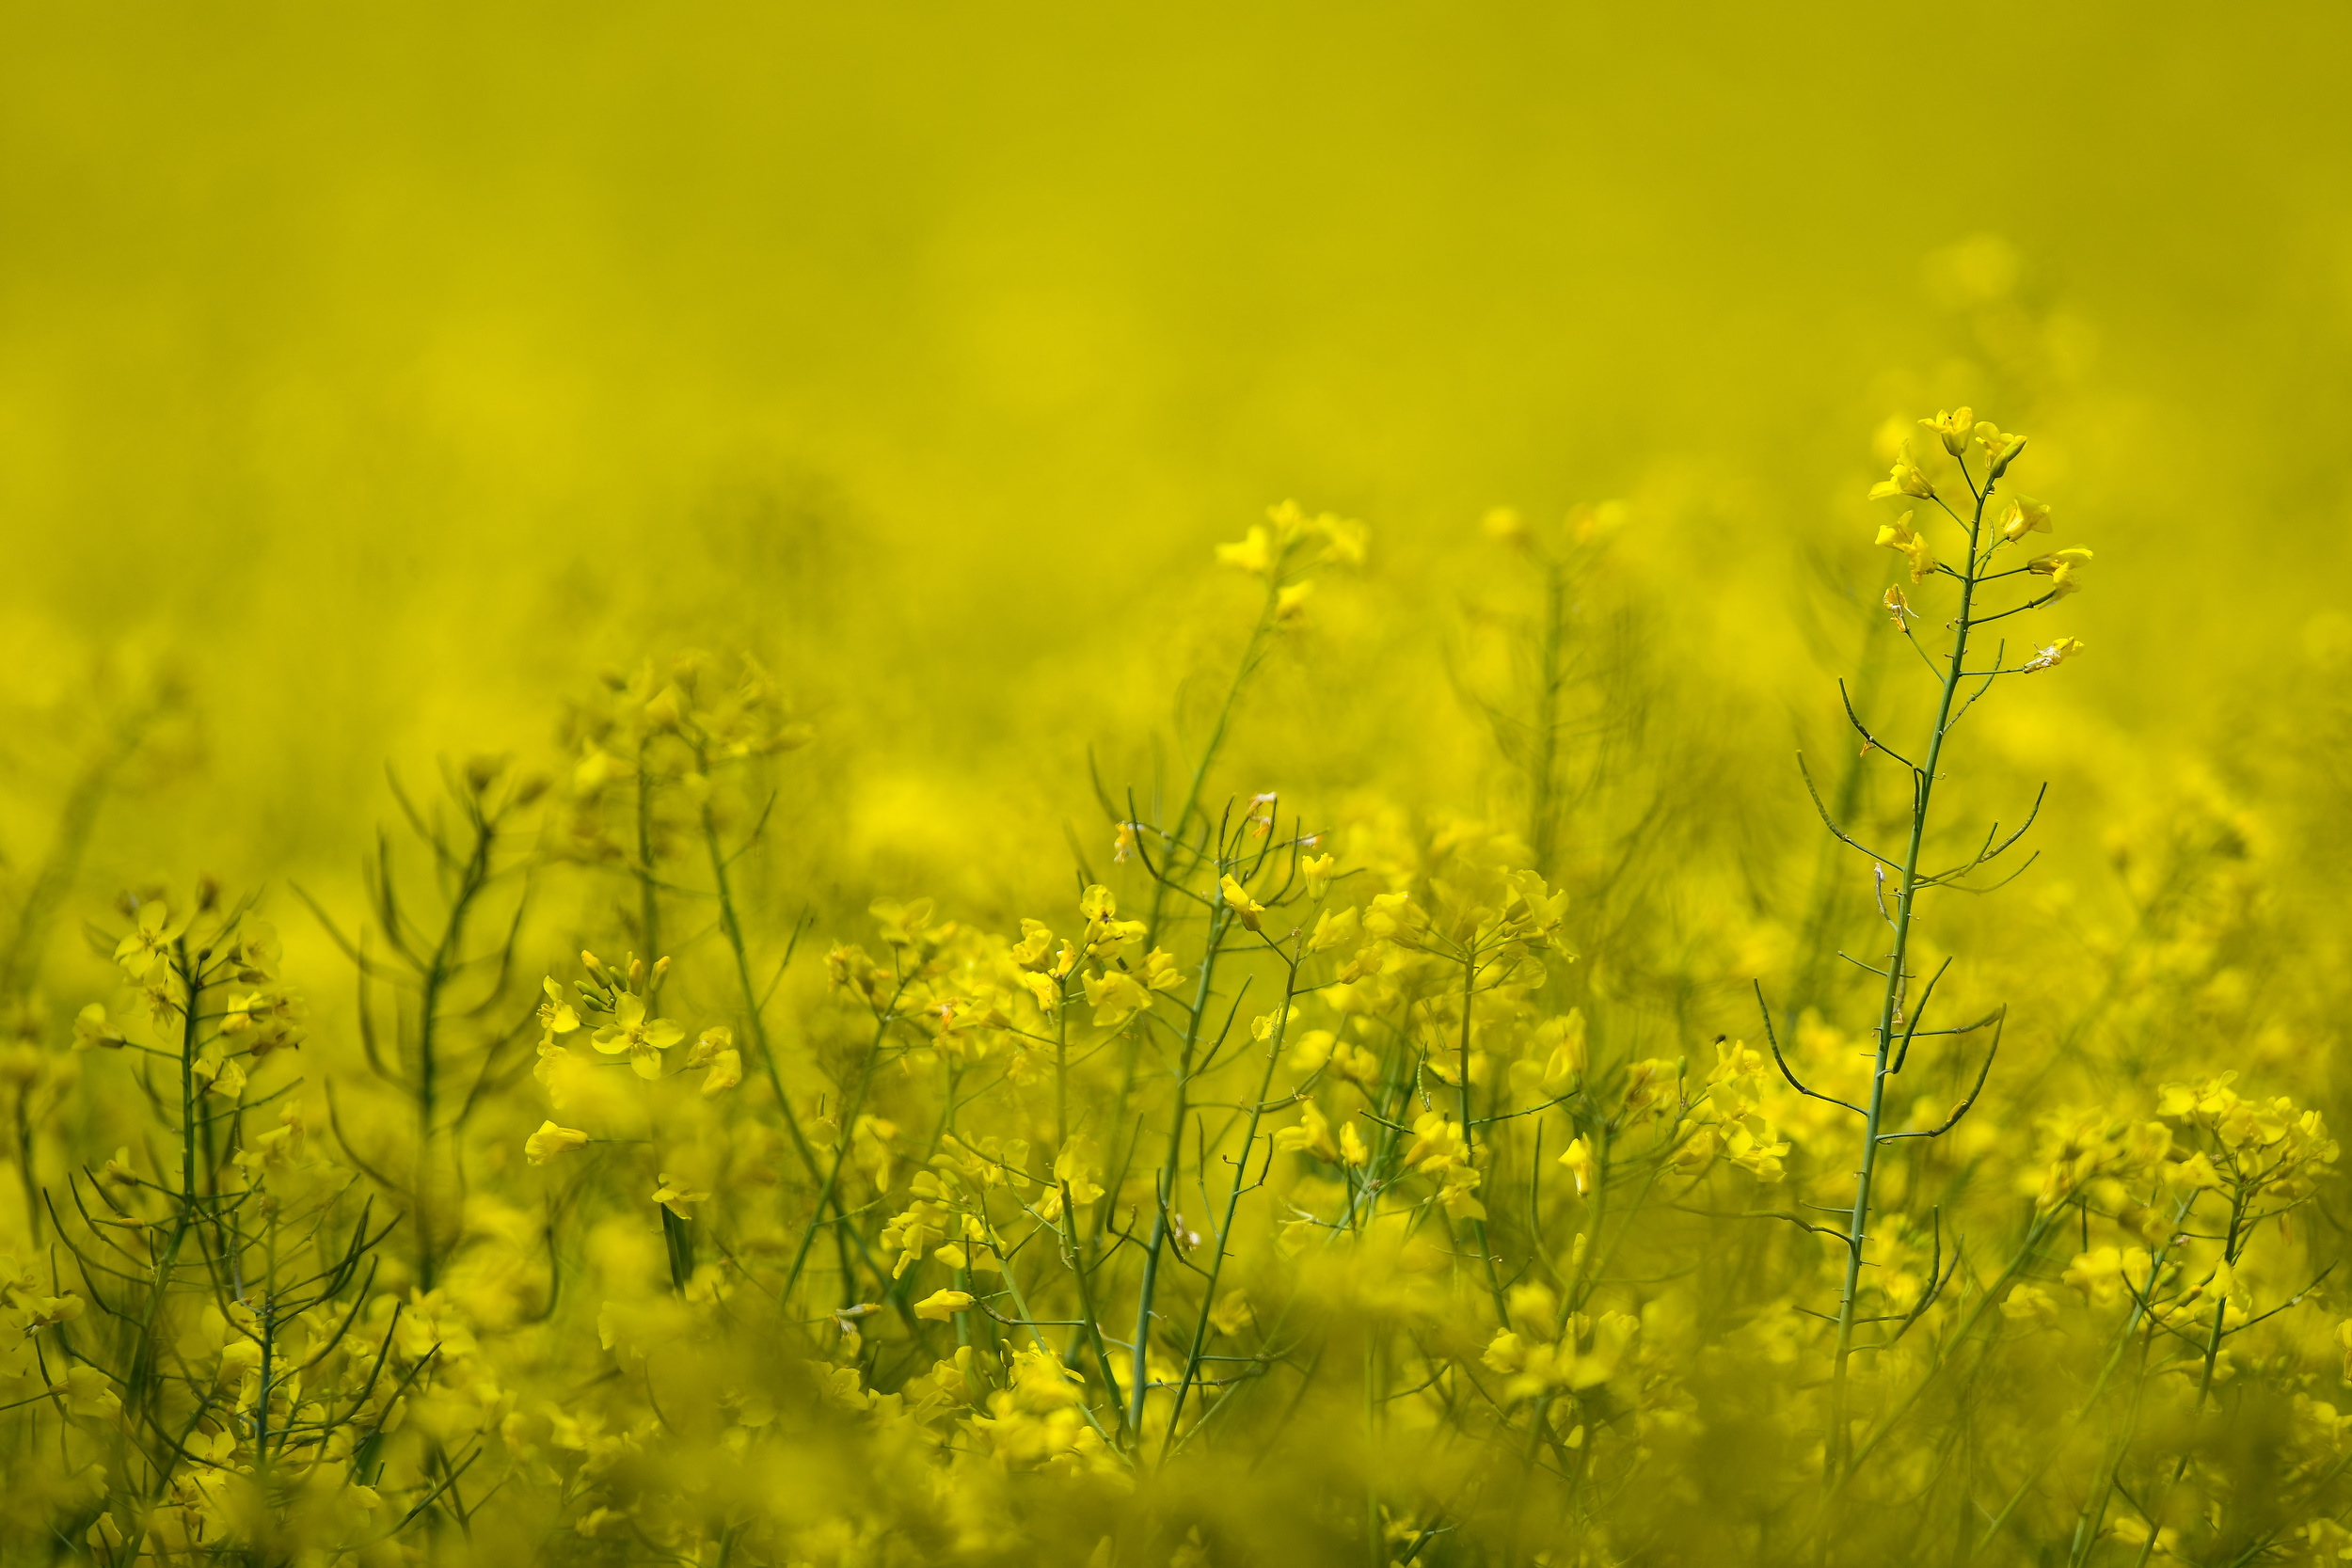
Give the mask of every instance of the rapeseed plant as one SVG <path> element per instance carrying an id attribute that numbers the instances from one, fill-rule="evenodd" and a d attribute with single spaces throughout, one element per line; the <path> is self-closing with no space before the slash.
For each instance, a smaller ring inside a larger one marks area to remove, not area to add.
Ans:
<path id="1" fill-rule="evenodd" d="M 1291 786 L 1254 738 L 1350 681 L 1404 693 L 1406 673 L 1334 666 L 1321 634 L 1382 572 L 1364 524 L 1285 502 L 1215 556 L 1248 591 L 1187 748 L 1153 777 L 1089 779 L 1102 819 L 1015 900 L 897 885 L 847 888 L 800 772 L 856 739 L 854 710 L 795 708 L 789 669 L 687 651 L 583 684 L 547 757 L 464 762 L 368 856 L 360 917 L 297 895 L 328 972 L 300 978 L 252 900 L 141 889 L 89 929 L 119 985 L 49 1007 L 25 953 L 62 909 L 59 874 L 17 885 L 7 1070 L 23 1205 L 0 1227 L 0 1560 L 1110 1564 L 2327 1560 L 2352 1549 L 2352 1323 L 2336 1314 L 2325 988 L 2264 996 L 2252 974 L 2287 931 L 2270 833 L 2223 780 L 2115 826 L 2119 915 L 2016 886 L 2042 796 L 2008 830 L 1958 825 L 1956 787 L 2010 782 L 1990 721 L 2086 651 L 2058 621 L 2094 577 L 2088 548 L 2042 546 L 2065 514 L 2010 489 L 2030 444 L 1963 409 L 1935 415 L 1874 495 L 1899 503 L 1872 652 L 1833 712 L 1859 744 L 1825 795 L 1801 775 L 1848 866 L 1707 819 L 1745 780 L 1710 776 L 1653 632 L 1673 610 L 1616 553 L 1640 507 L 1580 508 L 1556 529 L 1494 512 L 1450 673 L 1492 756 L 1491 811 L 1443 810 L 1375 763 L 1344 788 Z M 91 813 L 72 795 L 51 860 L 80 855 Z"/>

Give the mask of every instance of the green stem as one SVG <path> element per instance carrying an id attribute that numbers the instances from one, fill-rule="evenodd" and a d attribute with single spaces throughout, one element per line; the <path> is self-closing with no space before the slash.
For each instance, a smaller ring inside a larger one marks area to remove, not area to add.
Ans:
<path id="1" fill-rule="evenodd" d="M 818 1163 L 782 1083 L 779 1069 L 767 1034 L 762 1003 L 748 960 L 748 947 L 732 890 L 714 814 L 707 801 L 702 810 L 702 822 L 723 934 L 729 945 L 743 1000 L 746 1035 L 771 1085 L 794 1147 L 813 1180 L 820 1178 Z"/>
<path id="2" fill-rule="evenodd" d="M 1465 1166 L 1475 1171 L 1471 1084 L 1470 1067 L 1473 1005 L 1477 969 L 1475 948 L 1465 955 L 1465 979 L 1459 1048 L 1459 1104 L 1463 1132 Z M 1508 1311 L 1483 1218 L 1471 1218 L 1470 1227 L 1483 1264 L 1500 1327 L 1509 1327 Z"/>
<path id="3" fill-rule="evenodd" d="M 27 1222 L 27 1238 L 36 1245 L 40 1245 L 42 1227 L 41 1195 L 35 1165 L 35 1139 L 29 1109 L 30 1086 L 26 1085 L 19 1088 L 14 1103 L 17 1153 Z"/>
<path id="4" fill-rule="evenodd" d="M 494 829 L 487 817 L 473 816 L 474 842 L 452 901 L 443 931 L 421 981 L 418 1021 L 418 1074 L 415 1083 L 417 1146 L 413 1200 L 418 1228 L 418 1289 L 430 1291 L 435 1286 L 438 1263 L 430 1190 L 437 1132 L 439 1064 L 437 1026 L 440 995 L 453 976 L 471 905 L 487 882 Z"/>
<path id="5" fill-rule="evenodd" d="M 1060 1182 L 1062 1229 L 1060 1235 L 1068 1253 L 1080 1302 L 1080 1314 L 1112 1405 L 1115 1423 L 1125 1425 L 1125 1413 L 1113 1362 L 1100 1330 L 1101 1318 L 1093 1303 L 1089 1270 L 1082 1252 L 1069 1184 L 1066 1180 Z"/>
<path id="6" fill-rule="evenodd" d="M 254 1418 L 254 1449 L 256 1472 L 265 1477 L 269 1467 L 269 1407 L 273 1380 L 275 1301 L 266 1294 L 262 1302 L 261 1319 L 259 1382 Z"/>
<path id="7" fill-rule="evenodd" d="M 1210 824 L 1203 822 L 1201 848 L 1187 857 L 1185 835 L 1199 808 L 1207 777 L 1220 751 L 1242 692 L 1257 662 L 1259 650 L 1274 626 L 1279 606 L 1281 574 L 1279 563 L 1269 576 L 1264 598 L 1209 735 L 1197 760 L 1180 811 L 1162 834 L 1163 853 L 1147 916 L 1143 946 L 1147 952 L 1159 943 L 1168 891 L 1209 857 Z M 1125 1081 L 1117 1102 L 1122 1110 L 1129 1098 L 1139 1069 L 1140 1039 L 1131 1037 L 1125 1050 Z M 1116 1128 L 1107 1150 L 1107 1169 L 1123 1170 L 1134 1147 L 1118 1137 Z"/>
<path id="8" fill-rule="evenodd" d="M 1175 1079 L 1175 1102 L 1169 1128 L 1168 1154 L 1155 1184 L 1155 1212 L 1140 1286 L 1131 1363 L 1131 1398 L 1126 1411 L 1130 1436 L 1139 1439 L 1148 1395 L 1148 1347 L 1159 1267 L 1168 1230 L 1168 1208 L 1179 1180 L 1194 1053 L 1210 999 L 1214 972 L 1231 915 L 1221 897 L 1213 911 L 1193 1006 L 1185 1025 Z"/>
<path id="9" fill-rule="evenodd" d="M 156 1374 L 159 1325 L 179 1252 L 194 1224 L 197 1205 L 195 1110 L 197 1095 L 193 1067 L 199 1049 L 199 1019 L 202 988 L 200 971 L 189 963 L 184 937 L 174 943 L 172 955 L 164 962 L 182 978 L 184 992 L 180 1065 L 182 1158 L 178 1202 L 172 1230 L 157 1261 L 146 1319 L 135 1341 L 130 1377 L 124 1380 L 133 1403 L 151 1403 L 162 1392 Z"/>
<path id="10" fill-rule="evenodd" d="M 1367 1451 L 1379 1451 L 1379 1422 L 1380 1403 L 1378 1392 L 1377 1361 L 1378 1339 L 1376 1326 L 1368 1325 L 1364 1352 L 1363 1397 Z M 1366 1465 L 1365 1521 L 1366 1544 L 1372 1568 L 1389 1568 L 1391 1558 L 1383 1533 L 1377 1471 Z"/>
<path id="11" fill-rule="evenodd" d="M 1554 875 L 1552 861 L 1556 846 L 1557 780 L 1561 698 L 1565 683 L 1565 571 L 1558 562 L 1546 563 L 1546 607 L 1536 716 L 1537 751 L 1531 780 L 1531 836 L 1535 870 L 1549 879 Z"/>
<path id="12" fill-rule="evenodd" d="M 1208 1269 L 1200 1312 L 1169 1418 L 1168 1432 L 1161 1451 L 1163 1466 L 1174 1449 L 1181 1415 L 1200 1368 L 1216 1297 L 1241 1197 L 1247 1187 L 1247 1178 L 1257 1130 L 1261 1122 L 1284 1038 L 1292 999 L 1295 992 L 1297 967 L 1293 963 L 1286 971 L 1285 987 L 1275 1014 L 1276 1022 L 1269 1035 L 1264 1071 L 1246 1124 L 1244 1143 L 1230 1187 L 1223 1223 L 1216 1232 L 1217 1244 Z"/>
<path id="13" fill-rule="evenodd" d="M 653 839 L 653 790 L 648 762 L 649 737 L 640 738 L 637 761 L 636 823 L 638 858 L 636 872 L 641 893 L 641 937 L 645 946 L 645 961 L 650 965 L 660 955 L 660 916 Z"/>
<path id="14" fill-rule="evenodd" d="M 803 1272 L 817 1232 L 823 1227 L 826 1209 L 834 1209 L 841 1232 L 849 1229 L 849 1218 L 838 1198 L 838 1178 L 850 1153 L 856 1119 L 875 1074 L 875 1060 L 884 1041 L 899 995 L 895 991 L 890 1003 L 881 1009 L 863 1069 L 851 1094 L 846 1100 L 837 1121 L 834 1158 L 824 1175 L 811 1220 L 803 1233 L 778 1297 L 788 1298 Z M 885 1291 L 893 1282 L 877 1260 L 867 1258 Z M 850 1288 L 846 1250 L 843 1262 L 843 1290 Z M 901 1314 L 914 1322 L 900 1299 Z"/>
<path id="15" fill-rule="evenodd" d="M 1037 1322 L 1017 1281 L 1012 1261 L 996 1247 L 1001 1275 L 1023 1326 L 1028 1328 L 1037 1351 L 1067 1365 L 1066 1359 L 1057 1355 Z M 1098 1335 L 1095 1345 L 1098 1366 L 1113 1407 L 1113 1428 L 1122 1426 L 1118 1386 L 1108 1356 L 1103 1352 Z M 1105 1429 L 1091 1406 L 1082 1404 L 1080 1408 L 1087 1420 L 1107 1443 L 1116 1446 L 1115 1433 Z M 1085 1273 L 1073 1251 L 1073 1270 L 1078 1276 L 1082 1303 L 1086 1300 Z M 1054 1231 L 1068 1245 L 1073 1241 L 1070 1229 Z M 1068 1214 L 1067 1184 L 1063 1184 L 1064 1214 Z M 1085 1309 L 1089 1323 L 1094 1322 L 1090 1307 Z"/>
<path id="16" fill-rule="evenodd" d="M 2018 1250 L 1996 1277 L 1981 1291 L 1967 1315 L 1949 1334 L 1944 1342 L 1957 1352 L 1987 1314 L 2001 1300 L 2007 1286 L 2026 1270 L 2039 1255 L 2039 1249 L 2060 1211 L 2054 1210 L 2048 1214 L 2038 1215 L 2030 1224 Z M 1865 1462 L 1956 1359 L 1956 1354 L 1941 1354 L 1853 1452 L 1843 1472 L 1834 1478 L 1834 1486 L 1842 1486 L 1859 1471 Z"/>
<path id="17" fill-rule="evenodd" d="M 1167 889 L 1205 858 L 1205 850 L 1189 865 L 1180 867 L 1176 863 L 1184 835 L 1200 804 L 1207 775 L 1219 753 L 1241 694 L 1255 667 L 1259 650 L 1274 626 L 1279 606 L 1281 574 L 1279 564 L 1269 574 L 1265 596 L 1210 733 L 1198 758 L 1181 808 L 1162 837 L 1168 857 L 1154 886 L 1144 942 L 1147 950 L 1157 942 L 1164 910 Z"/>
<path id="18" fill-rule="evenodd" d="M 2217 1298 L 2191 1417 L 2201 1416 L 2216 1377 L 2219 1351 L 2226 1335 L 2227 1291 Z M 2233 1265 L 2239 1254 L 2241 1230 L 2249 1194 L 2242 1183 L 2233 1196 L 2232 1213 L 2222 1253 L 2224 1266 Z M 2160 1517 L 2151 1516 L 2147 1521 L 2149 1535 L 2136 1562 L 2136 1568 L 2145 1568 L 2161 1536 Z M 2168 1503 L 2185 1477 L 2194 1449 L 2184 1447 L 2166 1487 L 2165 1499 Z M 2158 1515 L 2164 1510 L 2160 1502 Z"/>
<path id="19" fill-rule="evenodd" d="M 721 845 L 715 816 L 707 803 L 702 812 L 703 829 L 721 914 L 721 926 L 729 946 L 742 996 L 747 1037 L 771 1086 L 795 1149 L 813 1180 L 818 1180 L 825 1197 L 821 1199 L 816 1216 L 819 1223 L 829 1203 L 841 1228 L 835 1233 L 845 1281 L 851 1273 L 848 1253 L 853 1247 L 886 1286 L 888 1277 L 866 1250 L 864 1238 L 850 1233 L 836 1188 L 823 1170 L 781 1080 L 780 1070 L 765 1024 L 763 1005 L 749 965 L 747 942 L 726 870 L 727 861 Z M 698 767 L 707 761 L 698 753 Z"/>
<path id="20" fill-rule="evenodd" d="M 1980 568 L 1978 554 L 1984 508 L 1994 487 L 1989 476 L 1969 521 L 1968 572 L 1961 578 L 1961 600 L 1935 722 L 1922 766 L 1915 770 L 1913 817 L 1893 918 L 1895 929 L 1878 1022 L 1871 1087 L 1865 1121 L 1864 1143 L 1847 1239 L 1848 1255 L 1838 1308 L 1824 1476 L 1833 1488 L 1847 1460 L 1851 1434 L 1847 1431 L 1850 1364 L 1886 1094 L 1906 981 L 1906 967 L 1919 883 L 1919 866 L 1937 770 L 1963 675 L 1973 596 Z"/>

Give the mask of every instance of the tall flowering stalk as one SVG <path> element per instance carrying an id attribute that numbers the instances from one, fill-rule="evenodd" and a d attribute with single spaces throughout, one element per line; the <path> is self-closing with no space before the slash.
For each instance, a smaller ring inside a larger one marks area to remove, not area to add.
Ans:
<path id="1" fill-rule="evenodd" d="M 78 1484 L 55 1537 L 105 1564 L 219 1557 L 231 1538 L 247 1560 L 286 1560 L 291 1539 L 342 1556 L 382 1538 L 383 1485 L 424 1514 L 442 1495 L 430 1480 L 409 1495 L 405 1472 L 386 1481 L 385 1439 L 401 1424 L 400 1399 L 429 1370 L 430 1350 L 403 1371 L 391 1365 L 399 1305 L 373 1296 L 380 1246 L 389 1231 L 352 1178 L 312 1150 L 290 1061 L 306 1037 L 302 998 L 279 982 L 277 935 L 240 905 L 225 908 L 209 879 L 176 910 L 159 895 L 127 895 L 128 933 L 105 940 L 139 1006 L 119 1025 L 97 1002 L 76 1018 L 75 1048 L 114 1055 L 156 1117 L 139 1157 L 127 1145 L 102 1164 L 72 1170 L 44 1198 L 57 1243 L 41 1272 L 53 1285 L 27 1315 L 43 1387 L 3 1407 L 40 1424 L 40 1445 Z M 23 1276 L 0 1281 L 0 1292 L 25 1289 Z"/>
<path id="2" fill-rule="evenodd" d="M 361 1135 L 358 1148 L 345 1134 L 370 1125 L 358 1118 L 346 1128 L 331 1098 L 332 1129 L 355 1164 L 402 1199 L 408 1218 L 414 1278 L 420 1290 L 435 1289 L 462 1227 L 465 1126 L 481 1108 L 487 1091 L 513 1074 L 506 1065 L 525 1027 L 501 1016 L 514 978 L 516 947 L 528 898 L 529 854 L 520 846 L 534 832 L 516 821 L 546 789 L 543 778 L 511 771 L 504 757 L 477 757 L 443 771 L 447 799 L 458 820 L 421 810 L 393 777 L 392 791 L 417 841 L 430 852 L 430 893 L 406 890 L 389 835 L 379 834 L 375 854 L 365 868 L 372 928 L 349 936 L 307 890 L 294 888 L 357 970 L 359 1040 L 373 1076 L 405 1106 L 410 1128 L 406 1180 L 399 1178 L 400 1152 Z M 492 913 L 489 901 L 502 884 L 516 885 L 510 908 Z M 388 1020 L 378 1012 L 380 991 L 389 991 L 394 1003 Z M 493 938 L 480 933 L 499 913 L 505 918 Z"/>
<path id="3" fill-rule="evenodd" d="M 1941 1125 L 1922 1131 L 1885 1132 L 1887 1088 L 1901 1069 L 1950 959 L 1939 966 L 1912 1007 L 1915 926 L 1921 895 L 1930 890 L 1991 891 L 1964 880 L 2016 847 L 2039 815 L 2040 795 L 2025 823 L 2004 837 L 1996 822 L 1972 856 L 1940 872 L 1922 869 L 1947 744 L 1959 722 L 1999 677 L 2051 668 L 2082 650 L 2074 638 L 2057 638 L 2014 664 L 2006 663 L 2007 641 L 1996 641 L 1993 657 L 1971 669 L 1981 629 L 2011 616 L 2041 609 L 2074 592 L 2091 552 L 2067 548 L 1996 571 L 2002 550 L 2050 528 L 2048 506 L 2019 495 L 1994 513 L 1995 492 L 2027 443 L 1963 408 L 1922 420 L 1952 460 L 1969 500 L 1964 511 L 1953 508 L 1906 446 L 1887 479 L 1871 489 L 1871 499 L 1916 499 L 1937 506 L 1965 536 L 1960 566 L 1940 561 L 1931 534 L 1914 525 L 1915 508 L 1878 531 L 1877 543 L 1904 556 L 1915 589 L 1939 578 L 1957 585 L 1957 610 L 1946 626 L 1950 641 L 1939 656 L 1923 647 L 1913 624 L 1918 617 L 1899 585 L 1883 596 L 1888 614 L 1937 681 L 1934 720 L 1916 761 L 1891 747 L 1866 721 L 1840 683 L 1844 710 L 1868 753 L 1883 755 L 1909 770 L 1912 792 L 1909 832 L 1899 858 L 1869 847 L 1832 816 L 1806 773 L 1806 786 L 1825 824 L 1838 840 L 1871 859 L 1880 909 L 1891 932 L 1884 967 L 1867 966 L 1883 979 L 1873 1032 L 1872 1069 L 1865 1105 L 1836 1101 L 1864 1118 L 1863 1139 L 1847 1228 L 1818 1227 L 1841 1241 L 1845 1260 L 1837 1308 L 1824 1474 L 1834 1487 L 1853 1461 L 1849 1418 L 1851 1359 L 1855 1351 L 1861 1290 L 1882 1150 L 1899 1138 L 1940 1136 L 1959 1124 L 1981 1092 L 1998 1048 L 2003 1008 L 1968 1024 L 1923 1031 L 1930 1036 L 1993 1032 L 1982 1066 L 1967 1097 Z M 2023 577 L 2040 580 L 2040 591 L 2009 608 L 1983 611 L 1979 596 L 1994 584 Z M 1774 1054 L 1791 1085 L 1822 1100 L 1796 1079 L 1773 1040 Z M 1969 467 L 1972 450 L 1985 465 L 1980 484 Z"/>

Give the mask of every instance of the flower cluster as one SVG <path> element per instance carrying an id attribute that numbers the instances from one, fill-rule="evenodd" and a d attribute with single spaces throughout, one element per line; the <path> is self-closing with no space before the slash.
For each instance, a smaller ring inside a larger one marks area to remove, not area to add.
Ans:
<path id="1" fill-rule="evenodd" d="M 1354 610 L 1313 574 L 1367 563 L 1363 525 L 1285 503 L 1216 553 L 1214 591 L 1257 598 L 1242 644 L 1185 689 L 1179 764 L 1094 782 L 1098 822 L 929 861 L 906 847 L 937 799 L 852 745 L 866 714 L 823 703 L 824 748 L 760 662 L 688 654 L 608 676 L 567 712 L 543 772 L 495 756 L 453 764 L 347 888 L 308 895 L 287 940 L 214 886 L 135 892 L 92 928 L 96 978 L 0 1055 L 26 1202 L 0 1223 L 0 1560 L 795 1564 L 1883 1562 L 1935 1547 L 1974 1562 L 2333 1561 L 2352 1544 L 2352 1325 L 2341 1289 L 2327 1052 L 2334 1004 L 2264 817 L 2213 781 L 2115 820 L 2109 910 L 2074 881 L 1990 899 L 2038 806 L 1988 832 L 1973 792 L 2008 780 L 1969 715 L 2083 646 L 1989 629 L 2079 593 L 2090 552 L 2037 548 L 2054 508 L 2007 488 L 2028 443 L 1962 407 L 1903 428 L 1877 552 L 1851 535 L 1874 673 L 1825 706 L 1846 770 L 1772 783 L 1701 683 L 1629 713 L 1650 673 L 1587 617 L 1639 515 L 1618 504 L 1540 524 L 1499 508 L 1451 680 L 1475 711 L 1476 757 L 1406 757 L 1390 686 L 1368 767 L 1326 747 L 1350 681 L 1318 668 Z M 1789 794 L 1830 830 L 1823 853 L 1770 827 Z"/>

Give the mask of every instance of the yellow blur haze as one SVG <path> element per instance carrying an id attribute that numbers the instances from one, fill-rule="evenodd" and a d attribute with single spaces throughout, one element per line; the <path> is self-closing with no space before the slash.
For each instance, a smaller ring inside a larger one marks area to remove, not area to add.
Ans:
<path id="1" fill-rule="evenodd" d="M 1055 845 L 1086 745 L 1125 744 L 1163 719 L 1204 549 L 1289 494 L 1373 522 L 1390 626 L 1413 619 L 1488 505 L 1644 499 L 1640 549 L 1687 615 L 1679 646 L 1772 704 L 1819 701 L 1818 669 L 1790 644 L 1733 630 L 1831 549 L 1869 576 L 1858 489 L 1878 467 L 1856 432 L 1967 400 L 2036 435 L 2042 477 L 2101 530 L 2103 585 L 2076 627 L 2098 650 L 2067 692 L 2101 721 L 2153 735 L 2239 714 L 2340 595 L 2352 288 L 2352 167 L 2331 71 L 2348 40 L 2341 9 L 2308 4 L 2233 16 L 2185 5 L 1948 13 L 1877 7 L 1216 6 L 1145 15 L 1078 7 L 426 6 L 11 8 L 0 100 L 0 527 L 8 704 L 36 727 L 103 663 L 182 672 L 202 727 L 205 776 L 139 808 L 129 874 L 178 869 L 185 832 L 255 847 L 237 877 L 347 861 L 385 802 L 378 768 L 536 741 L 589 668 L 683 643 L 759 648 L 808 703 L 876 718 L 859 776 L 922 800 L 1006 793 Z M 1034 703 L 1057 705 L 1056 741 L 1037 741 Z"/>

